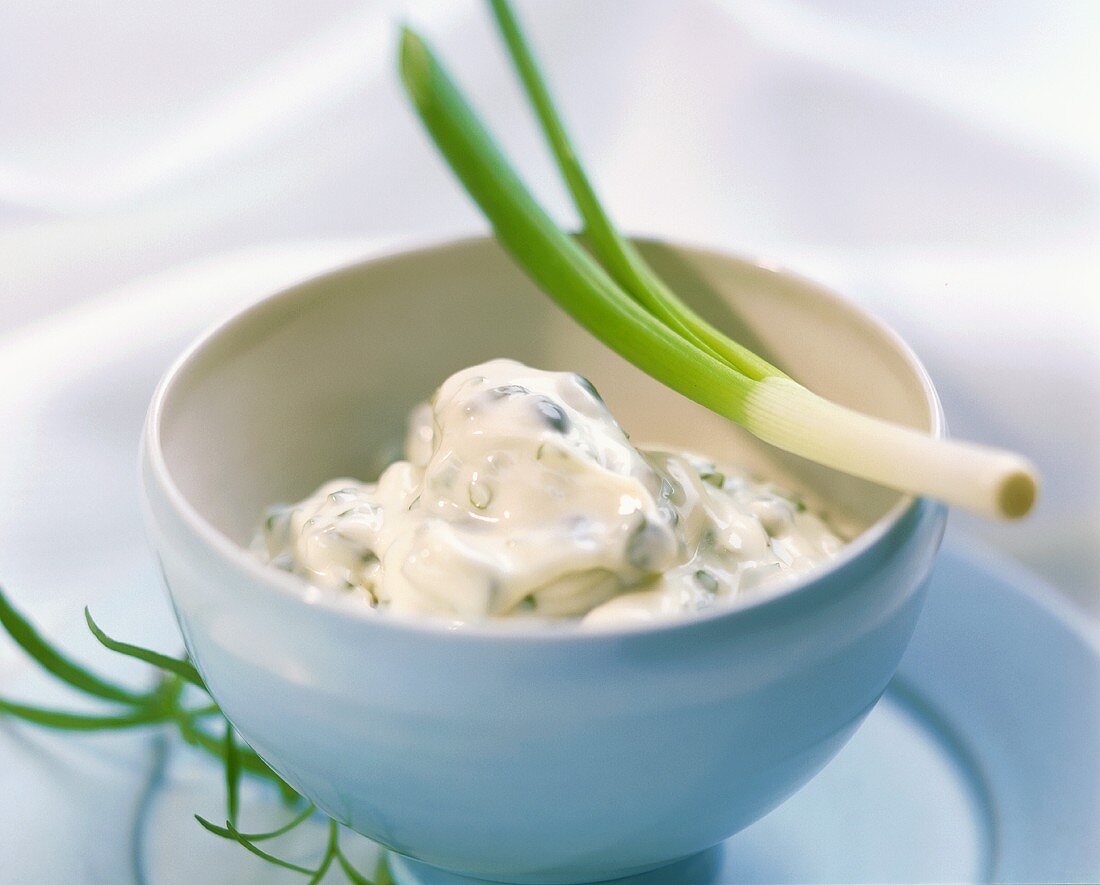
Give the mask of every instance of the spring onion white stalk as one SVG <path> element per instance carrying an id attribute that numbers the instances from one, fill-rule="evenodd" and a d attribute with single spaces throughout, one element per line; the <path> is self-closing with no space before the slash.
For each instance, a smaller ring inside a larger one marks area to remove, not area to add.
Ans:
<path id="1" fill-rule="evenodd" d="M 757 436 L 785 450 L 885 486 L 914 494 L 933 497 L 987 516 L 1013 519 L 1025 515 L 1034 504 L 1037 488 L 1036 471 L 1028 461 L 1015 453 L 962 441 L 940 439 L 848 409 L 815 394 L 788 378 L 769 378 L 757 383 L 745 402 L 744 426 Z"/>
<path id="2" fill-rule="evenodd" d="M 462 94 L 422 39 L 406 28 L 401 36 L 400 67 L 405 89 L 440 152 L 491 223 L 500 242 L 524 270 L 557 303 L 599 339 L 658 380 L 779 447 L 831 467 L 911 494 L 935 497 L 985 515 L 1012 519 L 1026 514 L 1034 503 L 1039 482 L 1030 462 L 1013 453 L 957 441 L 944 440 L 849 410 L 819 397 L 705 323 L 664 286 L 628 242 L 613 227 L 582 170 L 511 13 L 502 2 L 493 6 L 585 223 L 593 250 L 611 272 L 606 271 L 555 224 L 526 188 Z"/>

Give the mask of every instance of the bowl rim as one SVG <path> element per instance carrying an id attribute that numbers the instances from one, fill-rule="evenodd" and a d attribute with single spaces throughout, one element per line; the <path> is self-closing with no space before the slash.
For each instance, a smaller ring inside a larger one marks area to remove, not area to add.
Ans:
<path id="1" fill-rule="evenodd" d="M 279 301 L 290 300 L 319 282 L 372 264 L 406 260 L 419 253 L 457 251 L 496 241 L 490 233 L 409 239 L 385 245 L 380 251 L 349 261 L 269 293 L 209 325 L 172 362 L 152 394 L 141 436 L 142 488 L 146 521 L 158 522 L 148 486 L 154 480 L 181 523 L 208 552 L 251 580 L 308 609 L 387 630 L 398 630 L 420 635 L 475 639 L 580 641 L 593 642 L 638 634 L 665 633 L 726 619 L 734 620 L 813 593 L 828 578 L 866 557 L 904 520 L 929 500 L 903 494 L 887 512 L 846 544 L 835 558 L 794 580 L 681 617 L 583 629 L 575 619 L 494 619 L 458 623 L 444 619 L 382 612 L 359 602 L 318 590 L 300 577 L 271 567 L 206 520 L 178 488 L 167 465 L 162 446 L 161 425 L 166 404 L 192 364 L 211 343 Z M 857 315 L 892 345 L 913 372 L 929 407 L 932 435 L 940 439 L 948 434 L 941 401 L 926 368 L 906 341 L 887 323 L 839 293 L 770 259 L 732 253 L 712 244 L 689 243 L 660 236 L 631 236 L 635 243 L 668 247 L 680 252 L 735 262 L 790 281 Z"/>

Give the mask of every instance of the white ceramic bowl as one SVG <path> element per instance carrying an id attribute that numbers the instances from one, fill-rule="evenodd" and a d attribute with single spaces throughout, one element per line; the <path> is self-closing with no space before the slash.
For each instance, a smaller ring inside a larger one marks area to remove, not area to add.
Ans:
<path id="1" fill-rule="evenodd" d="M 946 518 L 942 505 L 900 496 L 784 455 L 658 384 L 609 352 L 534 290 L 491 239 L 479 238 L 363 262 L 267 298 L 207 334 L 174 365 L 154 397 L 145 433 L 143 463 L 148 525 L 190 653 L 222 708 L 249 742 L 287 781 L 336 819 L 398 851 L 444 869 L 520 883 L 605 880 L 663 864 L 712 846 L 776 806 L 813 776 L 842 747 L 886 687 L 910 638 Z M 333 475 L 373 476 L 394 447 L 408 409 L 454 370 L 494 356 L 511 356 L 541 368 L 578 370 L 592 379 L 635 440 L 657 440 L 748 464 L 805 492 L 858 535 L 834 563 L 795 585 L 669 624 L 593 634 L 552 626 L 500 623 L 458 629 L 376 613 L 255 562 L 243 548 L 266 504 L 300 498 Z M 645 242 L 642 249 L 678 292 L 793 375 L 842 403 L 941 434 L 943 421 L 934 388 L 916 358 L 894 334 L 850 304 L 800 278 L 713 252 Z"/>

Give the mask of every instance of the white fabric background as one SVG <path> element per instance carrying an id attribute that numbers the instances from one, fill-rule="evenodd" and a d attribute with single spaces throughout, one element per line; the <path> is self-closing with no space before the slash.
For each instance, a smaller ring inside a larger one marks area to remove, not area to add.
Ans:
<path id="1" fill-rule="evenodd" d="M 520 6 L 581 150 L 612 211 L 624 227 L 763 256 L 825 281 L 884 316 L 915 346 L 937 381 L 955 434 L 1018 447 L 1036 459 L 1046 476 L 1045 494 L 1035 518 L 1017 527 L 957 521 L 1045 575 L 1094 614 L 1100 614 L 1100 273 L 1096 261 L 1100 229 L 1100 2 L 881 3 L 868 0 L 633 2 L 618 0 L 528 2 Z M 437 45 L 532 183 L 565 220 L 568 207 L 482 5 L 473 2 L 407 3 L 340 0 L 197 0 L 184 4 L 128 0 L 5 0 L 0 18 L 0 336 L 173 265 L 264 243 L 355 237 L 416 238 L 482 229 L 483 223 L 439 161 L 403 102 L 393 68 L 396 21 L 410 18 Z"/>

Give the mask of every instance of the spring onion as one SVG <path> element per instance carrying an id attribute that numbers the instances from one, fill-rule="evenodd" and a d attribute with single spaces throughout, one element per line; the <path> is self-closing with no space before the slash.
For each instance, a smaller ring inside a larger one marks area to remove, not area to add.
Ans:
<path id="1" fill-rule="evenodd" d="M 490 4 L 509 52 L 584 225 L 582 236 L 615 281 L 661 320 L 700 347 L 755 380 L 771 376 L 784 376 L 781 371 L 713 327 L 679 299 L 661 280 L 631 243 L 612 224 L 579 160 L 511 6 L 504 0 L 490 0 Z"/>
<path id="2" fill-rule="evenodd" d="M 528 276 L 578 322 L 608 346 L 662 383 L 742 426 L 766 442 L 819 463 L 909 494 L 933 497 L 990 516 L 1015 519 L 1029 512 L 1039 486 L 1035 469 L 1025 458 L 1007 451 L 939 438 L 853 411 L 818 396 L 703 321 L 661 282 L 630 243 L 615 230 L 582 168 L 512 12 L 503 0 L 492 0 L 497 21 L 584 222 L 594 258 L 556 224 L 523 183 L 459 89 L 422 38 L 408 28 L 402 29 L 399 70 L 408 96 L 439 151 L 490 222 L 499 241 Z"/>

